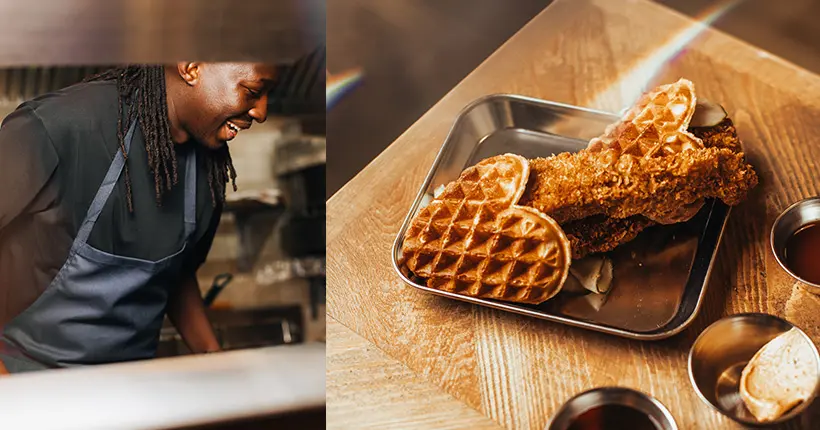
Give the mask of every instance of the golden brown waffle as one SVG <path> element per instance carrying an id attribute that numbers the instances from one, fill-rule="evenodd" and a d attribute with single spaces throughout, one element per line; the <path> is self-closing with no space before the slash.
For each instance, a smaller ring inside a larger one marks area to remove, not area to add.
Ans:
<path id="1" fill-rule="evenodd" d="M 510 153 L 486 159 L 463 171 L 458 179 L 448 184 L 443 192 L 419 212 L 412 221 L 404 237 L 401 260 L 412 273 L 427 280 L 428 287 L 474 297 L 535 304 L 542 303 L 557 294 L 567 277 L 571 258 L 569 241 L 556 222 L 537 210 L 516 205 L 523 193 L 529 173 L 529 163 L 525 158 Z"/>
<path id="2" fill-rule="evenodd" d="M 611 218 L 604 215 L 596 215 L 582 219 L 561 224 L 562 228 L 571 242 L 574 259 L 579 259 L 589 254 L 594 253 L 608 252 L 623 244 L 632 240 L 643 230 L 657 223 L 641 215 L 636 215 L 625 218 Z M 742 147 L 735 128 L 730 118 L 727 117 L 716 125 L 700 127 L 690 127 L 690 131 L 702 140 L 706 148 L 725 148 L 737 153 L 742 152 Z M 686 215 L 684 210 L 690 206 L 684 206 L 679 213 Z"/>
<path id="3" fill-rule="evenodd" d="M 694 86 L 689 80 L 682 79 L 672 84 L 660 86 L 643 95 L 634 106 L 627 111 L 619 121 L 607 127 L 603 135 L 590 141 L 587 148 L 575 154 L 561 154 L 545 159 L 531 160 L 534 179 L 521 201 L 523 205 L 535 207 L 563 224 L 595 215 L 603 214 L 617 218 L 627 218 L 634 215 L 642 215 L 657 223 L 671 224 L 690 220 L 701 208 L 706 198 L 717 197 L 729 204 L 736 198 L 725 190 L 732 191 L 720 171 L 731 164 L 742 164 L 737 155 L 728 151 L 705 147 L 704 142 L 688 129 L 697 105 Z M 694 187 L 686 187 L 687 178 L 692 178 Z M 706 181 L 693 181 L 702 176 Z"/>
<path id="4" fill-rule="evenodd" d="M 689 124 L 696 110 L 697 100 L 693 83 L 685 78 L 674 83 L 660 86 L 644 94 L 624 115 L 621 120 L 607 127 L 603 135 L 590 141 L 588 149 L 593 152 L 609 149 L 637 157 L 653 157 L 676 154 L 686 150 L 704 148 L 703 141 L 688 131 Z M 677 208 L 670 208 L 665 213 L 650 215 L 650 220 L 662 224 L 673 224 L 691 219 L 703 207 L 704 200 L 700 200 Z"/>
<path id="5" fill-rule="evenodd" d="M 702 141 L 688 131 L 690 121 L 695 111 L 696 103 L 694 84 L 686 79 L 681 79 L 675 83 L 660 86 L 644 94 L 633 107 L 628 110 L 621 120 L 607 127 L 603 135 L 591 140 L 588 146 L 589 152 L 600 152 L 608 149 L 616 151 L 618 155 L 632 155 L 636 157 L 653 157 L 677 153 L 687 150 L 704 148 Z"/>

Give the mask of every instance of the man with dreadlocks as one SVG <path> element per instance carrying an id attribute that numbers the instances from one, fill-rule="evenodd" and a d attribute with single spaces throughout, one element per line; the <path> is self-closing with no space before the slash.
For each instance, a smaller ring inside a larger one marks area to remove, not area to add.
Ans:
<path id="1" fill-rule="evenodd" d="M 17 372 L 153 358 L 166 313 L 193 352 L 206 353 L 220 349 L 206 316 L 195 273 L 208 254 L 219 222 L 227 184 L 236 178 L 227 144 L 242 130 L 266 119 L 267 96 L 276 74 L 273 66 L 239 63 L 180 63 L 166 66 L 134 65 L 111 70 L 74 86 L 25 102 L 4 120 L 0 130 L 0 180 L 4 185 L 0 212 L 0 372 Z"/>

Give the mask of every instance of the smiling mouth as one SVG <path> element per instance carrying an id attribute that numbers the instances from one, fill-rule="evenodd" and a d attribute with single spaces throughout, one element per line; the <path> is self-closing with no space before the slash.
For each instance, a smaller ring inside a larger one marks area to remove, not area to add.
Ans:
<path id="1" fill-rule="evenodd" d="M 226 141 L 233 140 L 243 128 L 230 121 L 226 121 L 225 126 L 226 124 Z"/>

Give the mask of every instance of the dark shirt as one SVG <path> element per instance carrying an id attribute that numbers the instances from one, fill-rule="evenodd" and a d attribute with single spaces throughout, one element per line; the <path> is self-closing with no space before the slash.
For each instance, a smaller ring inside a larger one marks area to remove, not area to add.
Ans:
<path id="1" fill-rule="evenodd" d="M 0 126 L 0 216 L 0 326 L 28 307 L 47 288 L 66 260 L 72 243 L 91 203 L 119 147 L 117 128 L 118 119 L 117 90 L 114 82 L 83 83 L 21 104 Z M 181 156 L 184 151 L 198 151 L 197 202 L 197 226 L 186 254 L 182 276 L 193 275 L 205 259 L 210 249 L 221 214 L 221 205 L 213 206 L 209 187 L 203 146 L 192 143 L 177 145 L 178 182 L 163 199 L 161 206 L 157 206 L 153 175 L 148 167 L 143 135 L 138 126 L 129 151 L 127 164 L 131 182 L 134 213 L 128 212 L 124 172 L 120 177 L 116 188 L 109 198 L 89 238 L 89 244 L 102 251 L 117 255 L 155 261 L 179 251 L 184 241 L 183 217 L 185 164 Z"/>

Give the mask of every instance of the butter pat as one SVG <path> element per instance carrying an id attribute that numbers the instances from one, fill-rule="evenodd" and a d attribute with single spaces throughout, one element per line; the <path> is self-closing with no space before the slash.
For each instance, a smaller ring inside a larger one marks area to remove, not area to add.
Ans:
<path id="1" fill-rule="evenodd" d="M 758 351 L 742 371 L 739 390 L 743 401 L 748 409 L 760 422 L 774 421 L 797 405 L 811 397 L 818 381 L 818 364 L 812 347 L 797 329 L 792 329 L 774 338 Z"/>
<path id="2" fill-rule="evenodd" d="M 597 294 L 603 294 L 609 292 L 613 278 L 613 268 L 612 261 L 608 258 L 602 255 L 592 255 L 581 259 L 573 261 L 569 269 L 570 273 L 568 279 L 573 278 L 584 289 Z"/>

